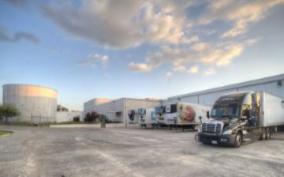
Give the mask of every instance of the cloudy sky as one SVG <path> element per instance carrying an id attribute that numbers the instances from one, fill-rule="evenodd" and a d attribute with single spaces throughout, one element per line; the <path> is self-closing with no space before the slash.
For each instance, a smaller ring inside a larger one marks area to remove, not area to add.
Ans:
<path id="1" fill-rule="evenodd" d="M 161 98 L 253 79 L 284 73 L 284 0 L 139 0 L 64 0 L 60 1 L 50 0 L 0 0 L 0 84 L 11 83 L 26 83 L 49 86 L 57 89 L 59 93 L 59 103 L 73 109 L 82 109 L 83 102 L 94 97 L 105 97 L 109 98 L 130 97 L 146 98 L 145 97 Z"/>

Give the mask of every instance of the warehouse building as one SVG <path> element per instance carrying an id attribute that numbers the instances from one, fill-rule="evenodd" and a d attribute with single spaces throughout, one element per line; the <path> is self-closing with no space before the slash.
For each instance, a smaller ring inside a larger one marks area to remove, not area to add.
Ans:
<path id="1" fill-rule="evenodd" d="M 16 107 L 20 114 L 20 115 L 10 120 L 12 121 L 25 122 L 40 124 L 41 123 L 46 123 L 55 122 L 56 117 L 57 99 L 57 91 L 54 89 L 41 86 L 32 85 L 24 84 L 7 84 L 3 86 L 3 105 L 12 105 Z"/>
<path id="2" fill-rule="evenodd" d="M 84 115 L 91 112 L 97 112 L 97 113 L 105 115 L 108 119 L 109 120 L 113 122 L 123 122 L 126 126 L 128 123 L 128 113 L 132 110 L 136 110 L 139 108 L 151 108 L 157 106 L 161 104 L 161 100 L 149 99 L 144 99 L 126 98 L 122 98 L 114 100 L 106 99 L 95 98 L 84 103 Z"/>
<path id="3" fill-rule="evenodd" d="M 104 98 L 96 98 L 92 99 L 84 103 L 84 115 L 89 112 L 95 111 L 94 110 L 94 108 L 97 107 L 99 106 L 101 112 L 105 112 L 108 110 L 106 109 L 107 110 L 102 110 L 103 108 L 103 106 L 100 106 L 98 105 L 106 104 L 104 103 L 109 103 L 113 100 L 112 99 Z M 106 105 L 107 107 L 107 104 Z"/>
<path id="4" fill-rule="evenodd" d="M 202 91 L 185 94 L 171 97 L 170 96 L 166 102 L 174 102 L 181 101 L 199 104 L 207 106 L 212 106 L 218 97 L 219 97 L 225 94 L 234 92 L 251 91 L 264 91 L 273 95 L 278 96 L 284 98 L 284 74 L 280 74 L 282 75 L 278 75 L 250 81 L 225 86 L 206 90 Z"/>

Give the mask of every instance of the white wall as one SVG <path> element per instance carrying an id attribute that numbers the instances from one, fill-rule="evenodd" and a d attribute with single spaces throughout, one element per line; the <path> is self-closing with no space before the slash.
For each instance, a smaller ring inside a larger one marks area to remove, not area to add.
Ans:
<path id="1" fill-rule="evenodd" d="M 73 111 L 71 112 L 57 112 L 56 115 L 56 122 L 59 123 L 64 122 L 68 122 L 73 121 L 73 118 L 79 116 L 81 122 L 82 120 L 82 112 L 78 111 Z"/>

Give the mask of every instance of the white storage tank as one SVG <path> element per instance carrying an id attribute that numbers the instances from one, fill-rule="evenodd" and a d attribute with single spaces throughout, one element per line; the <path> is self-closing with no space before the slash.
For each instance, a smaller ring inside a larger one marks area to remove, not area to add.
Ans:
<path id="1" fill-rule="evenodd" d="M 56 113 L 57 105 L 57 91 L 54 89 L 41 86 L 32 85 L 24 84 L 7 84 L 3 86 L 3 105 L 13 105 L 17 108 L 20 113 L 19 117 L 14 118 L 13 121 L 26 122 L 34 123 L 38 123 L 55 122 Z"/>

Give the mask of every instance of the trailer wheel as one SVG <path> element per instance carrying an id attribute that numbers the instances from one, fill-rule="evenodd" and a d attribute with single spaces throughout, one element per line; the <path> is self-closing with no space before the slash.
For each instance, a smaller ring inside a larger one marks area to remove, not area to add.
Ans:
<path id="1" fill-rule="evenodd" d="M 238 132 L 235 137 L 234 147 L 240 147 L 242 142 L 242 136 L 240 132 Z"/>

